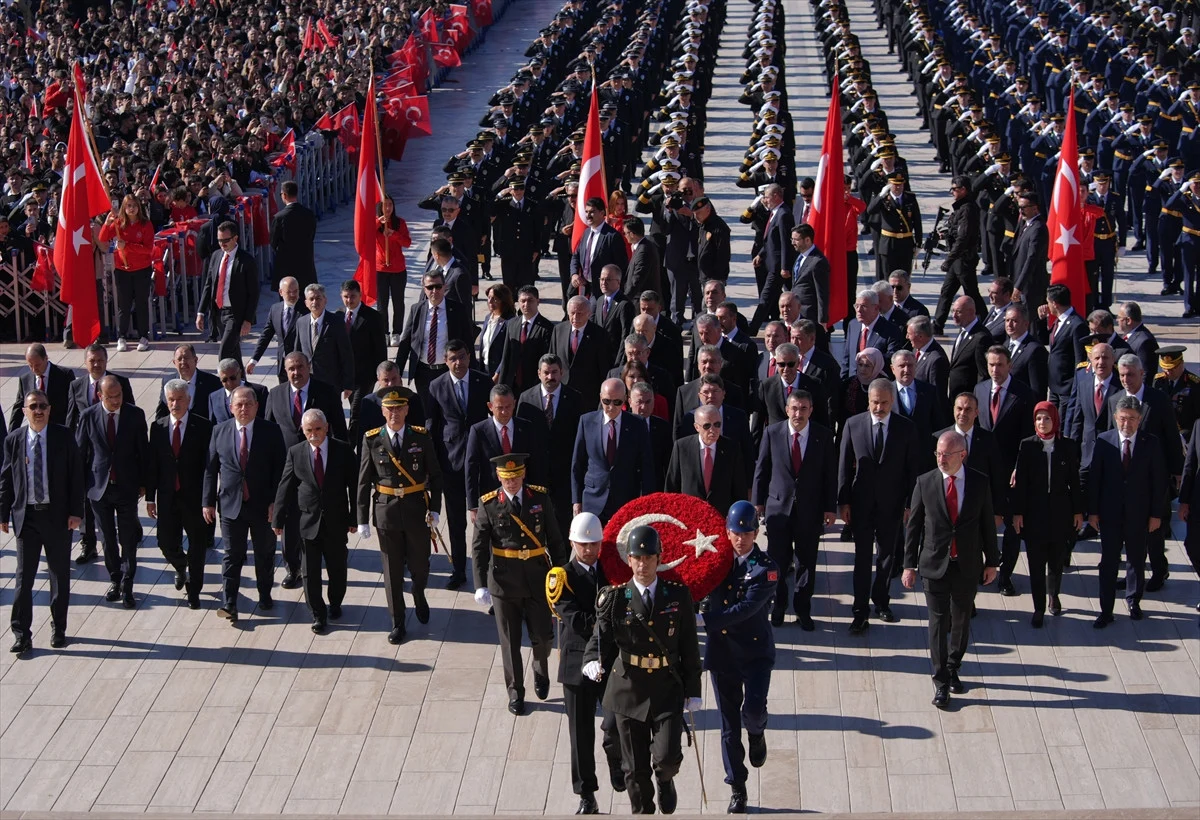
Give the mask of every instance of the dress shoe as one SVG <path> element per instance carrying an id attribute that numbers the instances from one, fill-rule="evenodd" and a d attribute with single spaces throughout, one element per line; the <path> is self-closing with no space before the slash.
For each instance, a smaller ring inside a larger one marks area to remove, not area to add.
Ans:
<path id="1" fill-rule="evenodd" d="M 807 615 L 802 615 L 798 617 L 798 622 L 802 631 L 813 632 L 815 629 L 815 624 L 812 618 Z"/>
<path id="2" fill-rule="evenodd" d="M 580 802 L 577 810 L 574 814 L 581 815 L 592 815 L 599 814 L 599 808 L 597 803 L 593 794 L 588 793 L 580 795 Z"/>
<path id="3" fill-rule="evenodd" d="M 1111 615 L 1102 614 L 1097 617 L 1093 623 L 1093 629 L 1104 629 L 1108 625 L 1114 621 L 1114 617 Z"/>
<path id="4" fill-rule="evenodd" d="M 314 618 L 311 628 L 312 632 L 319 635 L 325 632 L 327 625 L 326 619 L 318 617 L 319 618 Z"/>
<path id="5" fill-rule="evenodd" d="M 21 637 L 16 639 L 10 648 L 10 652 L 19 656 L 33 649 L 32 640 L 28 637 Z"/>
<path id="6" fill-rule="evenodd" d="M 98 553 L 95 544 L 84 544 L 80 554 L 76 559 L 76 565 L 82 565 L 89 563 L 98 557 Z"/>
<path id="7" fill-rule="evenodd" d="M 727 810 L 727 814 L 747 814 L 747 794 L 744 786 L 733 786 L 731 796 Z"/>
<path id="8" fill-rule="evenodd" d="M 405 635 L 405 631 L 401 626 L 392 630 L 389 634 L 387 639 L 390 644 L 395 645 L 399 645 L 404 639 Z"/>
<path id="9" fill-rule="evenodd" d="M 961 680 L 957 671 L 957 670 L 950 672 L 950 677 L 948 687 L 950 692 L 958 695 L 965 694 L 967 690 L 965 685 Z"/>
<path id="10" fill-rule="evenodd" d="M 136 602 L 131 588 L 126 588 L 122 595 L 122 604 L 125 609 L 134 609 L 136 606 Z"/>
<path id="11" fill-rule="evenodd" d="M 853 619 L 849 629 L 850 633 L 855 635 L 864 633 L 870 625 L 867 617 L 864 615 L 862 616 L 855 616 Z"/>
<path id="12" fill-rule="evenodd" d="M 229 620 L 232 625 L 236 625 L 238 621 L 238 613 L 236 609 L 226 606 L 222 606 L 217 609 L 217 615 L 221 618 Z"/>
<path id="13" fill-rule="evenodd" d="M 448 579 L 444 589 L 451 590 L 456 590 L 463 586 L 465 582 L 465 577 L 453 575 Z"/>
<path id="14" fill-rule="evenodd" d="M 1032 615 L 1030 623 L 1033 628 L 1042 628 L 1044 619 L 1044 614 L 1040 612 L 1036 612 Z"/>
<path id="15" fill-rule="evenodd" d="M 748 755 L 749 761 L 752 767 L 759 768 L 765 763 L 767 756 L 767 747 L 765 739 L 765 734 L 758 734 L 748 733 Z"/>
<path id="16" fill-rule="evenodd" d="M 201 605 L 198 597 L 189 595 L 187 599 L 187 605 L 189 609 L 194 610 L 199 610 L 201 607 Z"/>
<path id="17" fill-rule="evenodd" d="M 660 812 L 665 815 L 673 814 L 677 806 L 677 793 L 674 785 L 673 780 L 657 780 L 657 789 L 659 808 Z"/>
<path id="18" fill-rule="evenodd" d="M 183 590 L 186 584 L 186 572 L 183 570 L 176 570 L 174 574 L 174 586 L 177 591 Z"/>
<path id="19" fill-rule="evenodd" d="M 523 698 L 515 697 L 510 699 L 508 705 L 508 709 L 514 716 L 522 716 L 525 712 L 525 706 Z"/>
<path id="20" fill-rule="evenodd" d="M 534 674 L 534 689 L 536 697 L 540 700 L 545 700 L 548 696 L 550 684 L 549 678 Z"/>
<path id="21" fill-rule="evenodd" d="M 119 584 L 115 583 L 111 583 L 105 594 L 105 600 L 108 602 L 116 602 L 120 600 L 121 596 L 121 592 Z"/>
<path id="22" fill-rule="evenodd" d="M 291 571 L 288 571 L 280 585 L 285 589 L 298 589 L 302 584 L 300 577 L 295 573 Z"/>
<path id="23" fill-rule="evenodd" d="M 934 706 L 940 709 L 944 709 L 948 708 L 950 699 L 950 693 L 948 685 L 943 684 L 935 686 L 935 693 L 931 702 Z"/>
<path id="24" fill-rule="evenodd" d="M 999 587 L 1000 594 L 1006 597 L 1017 597 L 1019 594 L 1012 582 L 1011 579 L 1006 578 L 1000 582 Z"/>
<path id="25" fill-rule="evenodd" d="M 330 603 L 328 610 L 328 615 L 331 620 L 337 620 L 341 618 L 342 614 L 342 608 L 340 604 L 334 604 Z"/>
<path id="26" fill-rule="evenodd" d="M 773 627 L 781 627 L 784 622 L 785 612 L 782 608 L 772 609 L 770 620 Z"/>
<path id="27" fill-rule="evenodd" d="M 430 612 L 429 606 L 423 591 L 413 591 L 415 615 L 419 623 L 426 624 L 429 622 Z"/>
<path id="28" fill-rule="evenodd" d="M 1143 619 L 1144 615 L 1139 603 L 1135 601 L 1128 605 L 1130 620 L 1139 621 Z"/>
<path id="29" fill-rule="evenodd" d="M 1145 592 L 1156 592 L 1162 589 L 1166 581 L 1169 576 L 1169 572 L 1163 572 L 1165 573 L 1152 575 L 1150 579 L 1145 582 Z"/>
<path id="30" fill-rule="evenodd" d="M 1061 615 L 1063 608 L 1059 596 L 1055 595 L 1050 596 L 1049 606 L 1049 610 L 1052 615 Z"/>
<path id="31" fill-rule="evenodd" d="M 622 793 L 626 791 L 626 786 L 624 772 L 619 768 L 612 768 L 610 765 L 610 784 L 615 792 Z"/>
<path id="32" fill-rule="evenodd" d="M 261 596 L 258 603 L 259 610 L 268 611 L 273 609 L 273 599 L 269 594 Z"/>
<path id="33" fill-rule="evenodd" d="M 68 643 L 68 639 L 64 633 L 57 631 L 53 631 L 50 643 L 51 648 L 57 649 L 61 649 L 66 647 Z"/>
<path id="34" fill-rule="evenodd" d="M 878 619 L 884 622 L 890 623 L 894 623 L 899 620 L 897 617 L 889 607 L 877 607 L 875 610 L 875 614 Z"/>

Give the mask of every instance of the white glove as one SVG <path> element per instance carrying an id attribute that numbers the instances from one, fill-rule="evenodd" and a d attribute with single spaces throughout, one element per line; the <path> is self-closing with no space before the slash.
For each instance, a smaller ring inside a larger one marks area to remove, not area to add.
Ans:
<path id="1" fill-rule="evenodd" d="M 699 711 L 702 707 L 702 699 L 690 697 L 685 700 L 684 707 L 686 711 L 691 712 Z"/>
<path id="2" fill-rule="evenodd" d="M 365 539 L 369 539 L 371 534 L 370 527 L 368 524 L 360 524 L 357 529 L 357 533 L 361 538 Z"/>
<path id="3" fill-rule="evenodd" d="M 492 599 L 490 591 L 486 588 L 480 588 L 475 591 L 474 597 L 476 602 L 477 603 L 484 606 L 492 606 Z"/>
<path id="4" fill-rule="evenodd" d="M 595 682 L 599 682 L 603 675 L 603 669 L 599 661 L 590 661 L 582 667 L 582 672 L 586 677 Z"/>
<path id="5" fill-rule="evenodd" d="M 435 529 L 439 526 L 440 520 L 440 516 L 438 512 L 429 511 L 428 516 L 428 522 L 431 527 Z"/>

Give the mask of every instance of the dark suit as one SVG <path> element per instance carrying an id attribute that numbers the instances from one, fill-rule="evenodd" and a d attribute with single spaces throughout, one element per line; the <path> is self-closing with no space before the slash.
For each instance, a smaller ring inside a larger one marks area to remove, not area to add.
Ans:
<path id="1" fill-rule="evenodd" d="M 241 436 L 235 419 L 216 425 L 211 439 L 204 479 L 203 506 L 219 508 L 225 551 L 222 561 L 223 605 L 236 613 L 242 568 L 246 558 L 248 535 L 253 543 L 256 583 L 260 601 L 269 597 L 272 589 L 276 542 L 268 515 L 281 479 L 286 453 L 283 437 L 277 424 L 265 419 L 257 419 L 250 424 L 247 466 L 243 471 L 239 457 Z"/>
<path id="2" fill-rule="evenodd" d="M 1116 578 L 1122 550 L 1126 558 L 1126 601 L 1131 604 L 1140 602 L 1144 592 L 1149 519 L 1162 514 L 1162 499 L 1166 496 L 1167 476 L 1160 445 L 1153 435 L 1139 431 L 1133 444 L 1128 470 L 1123 467 L 1119 430 L 1113 429 L 1098 435 L 1086 479 L 1089 514 L 1098 516 L 1102 552 L 1099 568 L 1099 601 L 1102 615 L 1112 616 L 1116 592 Z M 1164 519 L 1159 526 L 1168 526 L 1168 521 Z"/>
<path id="3" fill-rule="evenodd" d="M 781 276 L 783 271 L 791 272 L 794 264 L 795 254 L 790 238 L 794 220 L 791 210 L 786 204 L 781 204 L 768 218 L 768 222 L 764 228 L 762 249 L 759 254 L 765 274 L 764 284 L 760 292 L 760 302 L 751 321 L 751 333 L 755 334 L 765 321 L 778 317 L 778 300 L 785 287 L 791 284 Z"/>
<path id="4" fill-rule="evenodd" d="M 42 432 L 46 468 L 45 479 L 48 492 L 43 504 L 34 505 L 37 496 L 31 491 L 26 464 L 28 427 L 17 426 L 5 437 L 0 465 L 0 521 L 12 523 L 16 541 L 17 563 L 11 622 L 12 633 L 18 638 L 31 638 L 33 589 L 41 553 L 45 548 L 50 587 L 50 603 L 52 623 L 57 633 L 66 635 L 70 577 L 70 542 L 69 517 L 82 518 L 85 503 L 82 458 L 70 430 L 60 425 L 49 424 Z"/>
<path id="5" fill-rule="evenodd" d="M 624 339 L 632 332 L 632 322 L 638 312 L 637 305 L 618 290 L 609 300 L 602 294 L 594 298 L 592 306 L 592 320 L 604 331 L 611 356 L 610 366 L 617 364 L 624 358 Z M 605 307 L 605 301 L 609 301 L 607 309 Z"/>
<path id="6" fill-rule="evenodd" d="M 430 382 L 429 391 L 431 400 L 425 422 L 441 467 L 453 573 L 456 578 L 466 579 L 466 545 L 467 509 L 466 468 L 467 444 L 471 427 L 489 418 L 487 403 L 492 384 L 490 378 L 471 368 L 464 379 L 467 400 L 465 410 L 461 405 L 452 375 L 448 371 Z"/>
<path id="7" fill-rule="evenodd" d="M 655 491 L 655 472 L 648 430 L 643 421 L 623 410 L 616 420 L 618 426 L 615 458 L 610 465 L 607 455 L 608 433 L 608 420 L 601 409 L 582 414 L 574 444 L 572 470 L 572 504 L 581 504 L 583 511 L 595 513 L 604 523 L 622 506 L 632 499 Z"/>
<path id="8" fill-rule="evenodd" d="M 1010 273 L 1015 289 L 1019 290 L 1025 304 L 1037 307 L 1044 304 L 1049 280 L 1046 269 L 1048 259 L 1049 239 L 1048 231 L 1044 213 L 1035 217 L 1021 222 L 1015 236 Z"/>
<path id="9" fill-rule="evenodd" d="M 226 254 L 219 248 L 209 257 L 197 313 L 205 317 L 215 315 L 222 328 L 219 358 L 235 358 L 241 363 L 240 343 L 242 323 L 249 322 L 252 326 L 256 319 L 259 294 L 259 272 L 253 255 L 238 247 L 229 266 L 227 277 L 229 296 L 228 303 L 218 307 L 216 302 L 224 297 L 217 293 L 221 267 Z"/>
<path id="10" fill-rule="evenodd" d="M 1011 476 L 1011 468 L 1006 468 L 1006 459 L 1002 458 L 997 444 L 991 432 L 983 429 L 978 421 L 967 433 L 967 455 L 965 462 L 968 467 L 987 476 L 992 493 L 993 510 L 995 515 L 1006 515 L 1009 511 L 1007 504 L 1009 487 Z M 945 432 L 960 432 L 954 424 L 932 433 L 929 445 L 931 451 L 935 449 L 938 440 Z"/>
<path id="11" fill-rule="evenodd" d="M 174 418 L 168 416 L 157 420 L 149 427 L 150 478 L 146 486 L 146 501 L 157 505 L 157 535 L 158 545 L 168 563 L 179 572 L 187 572 L 187 594 L 190 601 L 197 601 L 203 585 L 206 551 L 212 540 L 211 529 L 202 516 L 203 479 L 213 426 L 209 419 L 189 411 L 185 418 L 178 454 L 173 447 Z M 185 531 L 189 540 L 186 555 L 182 547 Z"/>
<path id="12" fill-rule="evenodd" d="M 1180 503 L 1190 505 L 1184 542 L 1186 551 L 1194 569 L 1200 574 L 1200 418 L 1198 418 L 1191 429 L 1186 452 L 1179 497 Z"/>
<path id="13" fill-rule="evenodd" d="M 792 605 L 797 616 L 810 616 L 820 538 L 824 529 L 824 513 L 836 513 L 838 454 L 833 434 L 828 428 L 810 423 L 807 427 L 807 443 L 803 448 L 798 472 L 792 454 L 792 429 L 789 420 L 767 426 L 759 449 L 753 487 L 753 503 L 765 512 L 768 553 L 779 566 L 779 578 L 774 605 L 777 618 L 787 610 L 788 571 L 795 567 L 796 585 Z"/>
<path id="14" fill-rule="evenodd" d="M 964 338 L 961 332 L 952 343 L 949 359 L 949 368 L 947 377 L 948 399 L 952 407 L 956 396 L 964 392 L 973 393 L 976 385 L 987 376 L 986 370 L 980 372 L 978 350 L 979 346 L 988 346 L 991 338 L 982 322 L 977 319 Z M 981 416 L 983 411 L 981 406 L 980 410 Z"/>
<path id="15" fill-rule="evenodd" d="M 1035 402 L 1030 389 L 1023 383 L 1010 376 L 994 421 L 991 410 L 991 399 L 995 386 L 991 380 L 982 381 L 976 386 L 975 395 L 979 405 L 978 423 L 983 429 L 991 432 L 997 446 L 1004 474 L 1011 474 L 1022 441 L 1033 433 L 1033 409 Z M 1012 526 L 1011 516 L 1006 514 L 999 577 L 1001 585 L 1009 580 L 1019 557 L 1021 539 Z"/>
<path id="16" fill-rule="evenodd" d="M 1051 334 L 1048 352 L 1048 364 L 1049 398 L 1061 412 L 1070 398 L 1077 361 L 1076 354 L 1076 342 L 1088 334 L 1087 323 L 1072 310 L 1069 314 L 1059 320 Z"/>
<path id="17" fill-rule="evenodd" d="M 574 389 L 588 402 L 597 401 L 600 394 L 600 386 L 612 364 L 613 356 L 605 331 L 593 321 L 587 321 L 580 334 L 576 352 L 571 352 L 571 337 L 574 329 L 567 320 L 554 325 L 548 352 L 558 355 L 564 364 L 562 371 L 562 383 Z"/>
<path id="18" fill-rule="evenodd" d="M 792 281 L 792 292 L 800 298 L 802 307 L 802 316 L 820 325 L 829 325 L 829 283 L 831 271 L 829 261 L 815 246 L 803 259 L 797 258 L 794 267 Z"/>
<path id="19" fill-rule="evenodd" d="M 745 480 L 748 487 L 753 479 L 754 464 L 752 458 L 755 451 L 748 418 L 745 412 L 724 402 L 720 408 L 721 436 L 730 439 L 743 455 L 742 461 L 745 469 Z M 680 426 L 674 430 L 674 438 L 679 439 L 695 434 L 695 411 L 698 407 L 683 414 Z"/>
<path id="20" fill-rule="evenodd" d="M 605 221 L 596 232 L 590 230 L 586 232 L 573 253 L 570 266 L 570 276 L 579 275 L 585 279 L 581 296 L 592 296 L 599 292 L 598 282 L 600 273 L 605 265 L 614 264 L 624 271 L 629 260 L 623 237 Z M 589 259 L 582 258 L 585 250 L 591 254 Z"/>
<path id="21" fill-rule="evenodd" d="M 416 389 L 423 399 L 428 396 L 428 386 L 433 379 L 448 369 L 444 363 L 430 364 L 427 360 L 429 339 L 427 334 L 430 323 L 430 303 L 426 298 L 409 307 L 395 360 L 402 371 L 407 367 L 410 381 L 415 383 Z M 438 347 L 444 350 L 444 341 L 459 340 L 471 346 L 474 342 L 474 329 L 469 312 L 463 306 L 453 302 L 443 300 L 438 307 Z"/>
<path id="22" fill-rule="evenodd" d="M 258 362 L 266 352 L 272 340 L 276 341 L 277 374 L 279 382 L 285 381 L 284 360 L 287 354 L 299 349 L 296 332 L 296 322 L 301 315 L 307 315 L 309 310 L 302 300 L 293 306 L 290 322 L 285 328 L 285 303 L 281 301 L 271 306 L 267 322 L 251 356 L 252 361 Z"/>
<path id="23" fill-rule="evenodd" d="M 892 409 L 915 423 L 917 431 L 917 453 L 919 461 L 917 468 L 919 472 L 934 467 L 933 447 L 926 445 L 934 431 L 951 421 L 947 414 L 945 402 L 933 386 L 917 379 L 909 385 L 909 389 L 913 394 L 910 408 L 906 411 L 902 397 L 903 387 L 898 381 L 894 383 L 898 394 Z"/>
<path id="24" fill-rule="evenodd" d="M 229 403 L 230 398 L 223 387 L 208 396 L 208 417 L 214 427 L 218 424 L 232 418 L 231 409 Z M 267 386 L 256 383 L 243 382 L 240 386 L 246 386 L 251 388 L 256 395 L 258 407 L 257 418 L 265 418 L 266 405 L 269 394 Z"/>
<path id="25" fill-rule="evenodd" d="M 892 355 L 903 346 L 905 340 L 903 332 L 880 315 L 869 329 L 865 347 L 872 347 L 880 351 L 883 355 L 886 370 Z M 851 319 L 847 327 L 841 357 L 841 378 L 846 379 L 856 374 L 856 356 L 859 351 L 859 344 L 863 327 L 859 319 Z"/>
<path id="26" fill-rule="evenodd" d="M 943 402 L 945 408 L 951 408 L 956 394 L 949 394 L 949 373 L 950 369 L 949 358 L 944 350 L 937 340 L 933 338 L 925 350 L 917 358 L 916 363 L 915 378 L 926 383 L 933 385 Z"/>
<path id="27" fill-rule="evenodd" d="M 136 571 L 136 553 L 143 534 L 137 506 L 150 474 L 145 414 L 134 405 L 123 405 L 115 415 L 115 440 L 110 441 L 108 434 L 109 413 L 102 404 L 94 405 L 82 414 L 75 435 L 87 473 L 85 480 L 87 494 L 104 541 L 105 566 L 112 583 L 123 587 L 126 592 L 131 589 Z"/>
<path id="28" fill-rule="evenodd" d="M 850 505 L 852 516 L 850 523 L 855 541 L 855 553 L 853 579 L 854 595 L 853 613 L 857 617 L 867 618 L 869 598 L 879 608 L 889 607 L 894 546 L 917 472 L 918 458 L 915 424 L 893 411 L 889 416 L 882 454 L 878 459 L 874 452 L 874 429 L 876 421 L 868 411 L 848 418 L 842 433 L 839 474 L 838 505 Z M 871 581 L 871 556 L 876 539 L 879 545 L 874 586 Z"/>
<path id="29" fill-rule="evenodd" d="M 1031 334 L 1027 334 L 1016 349 L 1016 355 L 1011 356 L 1011 372 L 1013 377 L 1023 382 L 1031 389 L 1034 402 L 1044 400 L 1048 394 L 1049 378 L 1047 349 Z M 1006 338 L 1002 343 L 1012 351 L 1013 341 Z"/>
<path id="30" fill-rule="evenodd" d="M 465 470 L 467 510 L 474 510 L 478 508 L 481 496 L 501 486 L 490 459 L 503 454 L 501 439 L 495 421 L 489 416 L 470 427 L 467 437 Z M 515 412 L 511 422 L 511 452 L 529 454 L 526 464 L 526 477 L 529 482 L 544 486 L 545 478 L 546 441 L 539 439 L 539 429 L 526 419 L 517 417 Z"/>
<path id="31" fill-rule="evenodd" d="M 923 578 L 930 625 L 930 653 L 935 684 L 949 684 L 951 675 L 957 674 L 969 644 L 971 614 L 980 577 L 985 567 L 995 567 L 998 563 L 995 539 L 994 515 L 988 477 L 963 466 L 964 479 L 955 486 L 962 506 L 951 521 L 946 496 L 946 483 L 940 470 L 931 470 L 918 477 L 913 491 L 906 531 L 904 568 L 916 570 Z M 951 556 L 952 546 L 956 557 Z"/>
<path id="32" fill-rule="evenodd" d="M 661 282 L 661 273 L 662 265 L 658 247 L 649 239 L 642 239 L 634 249 L 625 273 L 623 292 L 632 300 L 636 301 L 645 290 L 652 290 L 662 295 Z"/>
<path id="33" fill-rule="evenodd" d="M 51 406 L 49 424 L 62 425 L 66 424 L 70 391 L 75 374 L 71 369 L 61 367 L 51 362 L 47 363 L 45 390 Z M 22 368 L 17 378 L 17 392 L 10 413 L 9 428 L 15 430 L 26 422 L 23 409 L 26 394 L 37 388 L 37 378 L 27 366 Z M 131 396 L 128 401 L 132 402 Z"/>
<path id="34" fill-rule="evenodd" d="M 299 317 L 296 323 L 297 348 L 310 360 L 312 377 L 340 390 L 351 390 L 355 388 L 356 376 L 354 354 L 342 314 L 326 310 L 319 319 L 320 328 L 315 349 L 312 338 L 312 325 L 315 318 L 310 314 Z"/>
<path id="35" fill-rule="evenodd" d="M 749 495 L 742 449 L 731 439 L 721 435 L 714 444 L 715 451 L 710 486 L 705 489 L 699 435 L 693 434 L 676 440 L 667 471 L 664 490 L 670 493 L 681 493 L 705 500 L 724 516 L 735 501 L 747 499 Z"/>
<path id="36" fill-rule="evenodd" d="M 189 403 L 189 412 L 208 418 L 209 396 L 213 393 L 222 389 L 222 383 L 217 375 L 201 370 L 196 370 L 194 375 L 195 383 Z M 165 389 L 168 382 L 180 377 L 176 375 L 162 377 L 162 389 L 155 413 L 155 421 L 170 414 L 165 399 Z"/>
<path id="37" fill-rule="evenodd" d="M 583 413 L 584 401 L 581 395 L 570 387 L 560 386 L 553 404 L 553 423 L 547 424 L 545 401 L 542 385 L 538 384 L 522 393 L 518 401 L 516 416 L 529 422 L 537 432 L 535 440 L 543 442 L 543 449 L 546 454 L 546 484 L 562 532 L 568 532 L 571 519 L 571 469 L 574 441 L 580 417 Z"/>
<path id="38" fill-rule="evenodd" d="M 274 216 L 271 227 L 271 245 L 274 256 L 272 288 L 278 290 L 280 278 L 288 274 L 297 279 L 301 292 L 306 286 L 317 282 L 314 258 L 314 241 L 317 228 L 316 215 L 298 201 L 287 205 Z"/>
<path id="39" fill-rule="evenodd" d="M 499 326 L 489 342 L 487 342 L 487 335 L 489 326 L 493 320 L 489 313 L 481 323 L 475 344 L 474 359 L 473 365 L 490 377 L 498 373 L 506 342 L 506 319 L 495 320 Z"/>
<path id="40" fill-rule="evenodd" d="M 555 325 L 539 313 L 528 325 L 524 342 L 522 342 L 522 326 L 527 322 L 520 313 L 506 322 L 504 334 L 504 348 L 498 372 L 498 381 L 511 387 L 519 394 L 538 382 L 538 364 L 540 357 L 549 351 Z"/>
<path id="41" fill-rule="evenodd" d="M 443 276 L 445 297 L 447 300 L 456 302 L 469 312 L 473 307 L 473 297 L 471 293 L 472 281 L 465 268 L 456 258 L 451 257 L 444 266 L 435 261 L 430 269 L 429 273 L 439 273 Z"/>
<path id="42" fill-rule="evenodd" d="M 377 310 L 363 303 L 356 309 L 348 332 L 354 365 L 353 392 L 350 401 L 350 420 L 349 429 L 352 443 L 357 443 L 364 431 L 357 423 L 363 396 L 373 391 L 376 380 L 376 369 L 387 357 L 386 321 Z M 339 311 L 337 315 L 345 327 L 345 311 Z"/>
<path id="43" fill-rule="evenodd" d="M 315 471 L 314 449 L 308 441 L 303 441 L 289 448 L 275 499 L 273 527 L 284 528 L 286 518 L 298 518 L 297 526 L 303 543 L 302 571 L 307 602 L 315 620 L 325 621 L 327 611 L 322 593 L 321 564 L 323 559 L 329 581 L 329 604 L 339 607 L 345 595 L 347 580 L 347 535 L 357 526 L 356 505 L 358 485 L 358 465 L 354 449 L 343 441 L 326 437 L 327 455 L 322 456 L 323 473 L 319 478 Z"/>
<path id="44" fill-rule="evenodd" d="M 1022 535 L 1025 542 L 1030 569 L 1031 588 L 1035 612 L 1045 612 L 1047 588 L 1047 568 L 1049 572 L 1049 595 L 1059 596 L 1063 568 L 1076 534 L 1074 516 L 1085 512 L 1084 494 L 1079 472 L 1079 445 L 1071 439 L 1060 436 L 1054 440 L 1052 453 L 1047 454 L 1040 438 L 1032 436 L 1022 441 L 1017 455 L 1013 485 L 1009 493 L 1009 509 L 1012 516 L 1023 516 Z"/>
<path id="45" fill-rule="evenodd" d="M 761 442 L 762 432 L 767 425 L 774 424 L 787 419 L 786 402 L 790 393 L 783 380 L 782 372 L 777 372 L 776 376 L 762 383 L 759 388 L 757 407 L 758 418 L 752 433 L 756 446 Z M 832 426 L 828 416 L 828 405 L 824 390 L 818 381 L 809 376 L 797 373 L 794 384 L 790 385 L 793 391 L 798 389 L 810 392 L 813 397 L 813 408 L 811 420 L 823 426 Z"/>
<path id="46" fill-rule="evenodd" d="M 73 431 L 78 429 L 80 419 L 84 411 L 94 403 L 99 403 L 98 390 L 98 381 L 94 383 L 86 372 L 82 377 L 73 379 L 67 388 L 68 396 L 66 402 L 66 426 Z M 80 531 L 80 542 L 84 554 L 94 552 L 97 540 L 94 514 L 91 504 L 87 502 Z M 103 375 L 116 377 L 122 388 L 123 404 L 135 405 L 131 384 L 127 377 L 108 371 Z"/>
<path id="47" fill-rule="evenodd" d="M 1123 338 L 1134 354 L 1141 360 L 1148 381 L 1158 370 L 1158 352 L 1159 344 L 1149 329 L 1144 324 L 1140 324 Z"/>

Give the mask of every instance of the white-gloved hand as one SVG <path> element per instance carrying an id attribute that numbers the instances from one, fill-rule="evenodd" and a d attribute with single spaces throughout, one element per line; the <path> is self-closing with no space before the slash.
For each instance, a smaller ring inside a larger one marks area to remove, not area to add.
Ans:
<path id="1" fill-rule="evenodd" d="M 582 672 L 586 677 L 595 682 L 599 682 L 602 678 L 603 674 L 603 669 L 600 661 L 590 661 L 582 667 Z"/>
<path id="2" fill-rule="evenodd" d="M 486 588 L 480 588 L 475 591 L 474 597 L 476 602 L 477 603 L 484 606 L 492 606 L 492 599 L 490 591 Z"/>
<path id="3" fill-rule="evenodd" d="M 370 527 L 368 524 L 360 524 L 357 529 L 357 533 L 361 538 L 365 539 L 369 539 L 371 534 Z"/>
<path id="4" fill-rule="evenodd" d="M 436 529 L 440 523 L 440 516 L 438 512 L 429 511 L 428 516 L 428 522 L 432 528 Z"/>
<path id="5" fill-rule="evenodd" d="M 702 707 L 702 699 L 690 697 L 686 699 L 684 706 L 685 710 L 689 712 L 694 712 L 699 711 Z"/>

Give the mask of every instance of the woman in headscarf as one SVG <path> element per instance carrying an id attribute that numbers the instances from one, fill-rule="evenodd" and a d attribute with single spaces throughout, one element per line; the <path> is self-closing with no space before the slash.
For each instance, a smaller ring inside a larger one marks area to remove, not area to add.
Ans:
<path id="1" fill-rule="evenodd" d="M 1059 597 L 1062 573 L 1075 534 L 1083 522 L 1084 497 L 1079 475 L 1080 449 L 1078 442 L 1061 435 L 1058 409 L 1051 403 L 1043 400 L 1034 407 L 1034 436 L 1022 440 L 1018 453 L 1009 500 L 1014 530 L 1025 539 L 1034 609 L 1031 624 L 1036 628 L 1041 628 L 1046 608 L 1047 578 L 1049 582 L 1050 612 L 1055 615 L 1061 614 L 1062 606 Z"/>
<path id="2" fill-rule="evenodd" d="M 856 355 L 856 375 L 848 378 L 844 383 L 839 418 L 839 433 L 848 418 L 868 410 L 868 388 L 872 380 L 882 375 L 890 377 L 890 374 L 884 373 L 884 358 L 882 352 L 872 347 L 867 347 Z"/>

